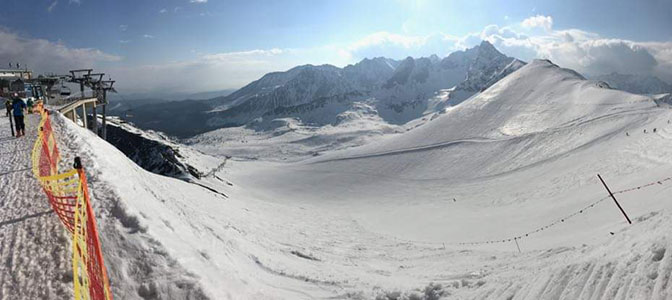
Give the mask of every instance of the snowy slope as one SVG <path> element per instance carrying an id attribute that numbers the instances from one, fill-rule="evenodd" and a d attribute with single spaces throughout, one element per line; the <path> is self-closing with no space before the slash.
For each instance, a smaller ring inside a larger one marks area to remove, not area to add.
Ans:
<path id="1" fill-rule="evenodd" d="M 670 181 L 655 182 L 672 175 L 672 112 L 646 97 L 603 88 L 547 61 L 534 61 L 485 90 L 415 129 L 404 133 L 380 137 L 372 144 L 330 152 L 301 162 L 286 163 L 233 160 L 215 174 L 231 183 L 210 177 L 210 189 L 143 171 L 120 152 L 59 116 L 55 122 L 72 152 L 84 156 L 103 233 L 103 250 L 111 263 L 113 287 L 120 298 L 136 298 L 150 290 L 158 297 L 230 299 L 633 299 L 666 299 L 672 297 L 672 257 L 667 250 L 672 246 L 669 229 L 671 225 Z M 608 197 L 596 176 L 599 172 L 615 191 L 652 182 L 652 186 L 616 195 L 635 224 L 629 226 L 611 202 L 602 201 L 586 209 L 587 205 Z M 370 119 L 364 106 L 357 115 L 345 114 L 340 117 L 343 123 Z M 500 240 L 505 242 L 471 245 L 455 243 Z M 509 238 L 519 235 L 520 254 Z M 554 226 L 523 236 L 530 231 L 553 222 Z"/>
<path id="2" fill-rule="evenodd" d="M 477 192 L 477 200 L 473 205 L 484 206 L 493 203 L 507 204 L 531 201 L 534 197 L 553 193 L 541 190 L 515 192 L 511 195 L 501 195 L 501 190 L 511 184 L 501 177 L 520 182 L 534 178 L 548 166 L 563 166 L 573 176 L 587 166 L 573 163 L 571 159 L 585 149 L 603 145 L 605 141 L 639 127 L 649 120 L 651 114 L 660 113 L 652 99 L 598 87 L 571 71 L 561 69 L 547 61 L 535 61 L 487 90 L 425 125 L 402 135 L 389 137 L 377 143 L 324 155 L 294 167 L 299 171 L 281 175 L 268 172 L 254 175 L 257 182 L 266 177 L 271 181 L 279 180 L 278 185 L 262 184 L 273 188 L 292 187 L 292 195 L 305 188 L 305 196 L 300 193 L 294 197 L 310 197 L 311 192 L 323 193 L 334 199 L 368 199 L 362 203 L 376 209 L 371 202 L 396 200 L 402 210 L 393 215 L 377 212 L 386 220 L 376 225 L 389 231 L 396 217 L 410 218 L 415 214 L 404 209 L 404 198 L 413 196 L 422 199 L 433 199 L 445 193 L 448 199 L 467 197 Z M 338 186 L 327 192 L 319 182 L 333 179 L 336 174 L 350 174 L 342 179 L 348 190 L 342 192 Z M 595 170 L 580 179 L 562 179 L 572 183 L 584 184 L 594 181 L 595 174 L 602 166 L 594 166 Z M 428 237 L 451 237 L 441 228 L 434 233 L 427 229 L 419 234 Z M 396 190 L 393 195 L 378 195 L 376 185 Z M 468 239 L 473 234 L 457 230 L 453 238 Z M 537 203 L 521 210 L 528 214 L 539 209 Z M 480 219 L 476 218 L 468 223 L 477 229 Z M 410 228 L 400 228 L 405 234 L 417 234 Z M 493 189 L 479 187 L 485 182 Z M 472 218 L 465 214 L 459 218 Z M 417 227 L 422 228 L 423 220 Z M 302 188 L 294 188 L 299 183 Z"/>
<path id="3" fill-rule="evenodd" d="M 269 123 L 264 130 L 256 130 L 244 127 L 221 128 L 195 137 L 187 140 L 187 144 L 203 152 L 224 157 L 234 156 L 238 159 L 261 159 L 269 161 L 295 161 L 322 154 L 323 152 L 359 146 L 366 144 L 390 134 L 405 132 L 410 129 L 409 125 L 415 125 L 424 121 L 420 120 L 406 126 L 390 125 L 380 118 L 376 109 L 367 103 L 355 102 L 350 109 L 335 116 L 334 125 L 312 126 L 293 118 L 286 118 L 276 119 Z"/>
<path id="4" fill-rule="evenodd" d="M 536 61 L 418 129 L 373 144 L 325 155 L 300 164 L 275 168 L 259 163 L 245 166 L 231 175 L 239 182 L 254 182 L 245 186 L 275 203 L 293 203 L 298 200 L 301 205 L 319 205 L 350 216 L 367 231 L 408 241 L 413 245 L 433 245 L 440 248 L 457 241 L 472 242 L 513 237 L 568 215 L 606 195 L 595 174 L 601 173 L 612 185 L 623 188 L 661 179 L 671 175 L 669 110 L 657 107 L 652 99 L 603 88 L 572 71 L 562 69 L 547 61 Z M 656 258 L 669 244 L 669 235 L 663 228 L 669 224 L 669 205 L 663 186 L 649 193 L 622 196 L 637 226 L 626 227 L 617 209 L 605 201 L 585 219 L 580 217 L 520 241 L 525 254 L 510 256 L 508 251 L 517 251 L 513 243 L 471 246 L 492 252 L 492 261 L 478 261 L 476 252 L 466 251 L 459 259 L 476 259 L 470 270 L 482 288 L 453 291 L 462 297 L 486 298 L 543 299 L 611 298 L 614 294 L 626 298 L 670 297 L 669 276 L 654 275 L 669 269 L 671 261 Z M 441 273 L 463 265 L 434 257 L 433 262 L 440 265 L 430 278 L 461 278 Z M 391 277 L 403 276 L 404 271 L 393 271 Z M 623 242 L 633 246 L 623 249 Z"/>

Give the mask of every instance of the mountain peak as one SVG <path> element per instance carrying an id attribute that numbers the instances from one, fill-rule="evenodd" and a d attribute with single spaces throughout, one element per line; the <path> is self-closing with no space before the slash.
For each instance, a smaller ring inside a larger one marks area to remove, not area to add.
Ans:
<path id="1" fill-rule="evenodd" d="M 496 57 L 506 57 L 505 55 L 500 52 L 489 42 L 484 40 L 485 41 L 482 41 L 480 45 L 474 48 L 477 48 L 478 56 L 481 57 L 493 58 Z"/>
<path id="2" fill-rule="evenodd" d="M 486 40 L 484 40 L 480 43 L 479 48 L 488 48 L 496 50 L 494 46 L 488 41 Z"/>

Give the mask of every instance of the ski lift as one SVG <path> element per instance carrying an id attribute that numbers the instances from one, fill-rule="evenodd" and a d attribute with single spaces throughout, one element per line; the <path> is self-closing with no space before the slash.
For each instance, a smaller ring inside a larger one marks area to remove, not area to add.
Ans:
<path id="1" fill-rule="evenodd" d="M 61 84 L 60 91 L 60 95 L 66 97 L 71 95 L 71 91 L 69 87 L 65 86 L 62 82 Z"/>

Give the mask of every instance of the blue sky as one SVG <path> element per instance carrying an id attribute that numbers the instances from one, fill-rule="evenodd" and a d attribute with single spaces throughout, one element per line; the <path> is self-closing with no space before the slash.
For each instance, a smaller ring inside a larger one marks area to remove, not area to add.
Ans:
<path id="1" fill-rule="evenodd" d="M 672 50 L 672 1 L 442 1 L 422 0 L 354 1 L 228 1 L 206 0 L 77 0 L 3 0 L 0 15 L 0 43 L 10 45 L 0 46 L 0 61 L 22 61 L 38 71 L 62 72 L 67 69 L 92 66 L 112 74 L 127 91 L 150 91 L 155 89 L 200 91 L 239 87 L 267 72 L 287 69 L 299 64 L 331 64 L 342 66 L 374 55 L 398 58 L 436 54 L 444 56 L 453 51 L 473 46 L 483 40 L 490 40 L 501 52 L 527 60 L 537 57 L 548 58 L 584 73 L 621 72 L 651 73 L 671 82 Z M 181 83 L 187 80 L 192 81 L 188 86 Z"/>

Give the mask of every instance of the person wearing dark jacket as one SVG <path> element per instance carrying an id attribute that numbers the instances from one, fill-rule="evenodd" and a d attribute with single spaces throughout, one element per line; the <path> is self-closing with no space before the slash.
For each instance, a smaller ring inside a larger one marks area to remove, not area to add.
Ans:
<path id="1" fill-rule="evenodd" d="M 17 133 L 17 137 L 25 136 L 25 134 L 24 111 L 27 107 L 25 103 L 21 98 L 15 97 L 12 104 L 13 110 L 13 114 L 15 122 L 15 128 Z"/>
<path id="2" fill-rule="evenodd" d="M 6 116 L 9 117 L 13 116 L 12 115 L 12 100 L 10 99 L 5 99 Z"/>
<path id="3" fill-rule="evenodd" d="M 32 113 L 34 102 L 32 99 L 33 98 L 28 98 L 27 103 L 28 113 L 31 114 L 32 114 Z"/>

